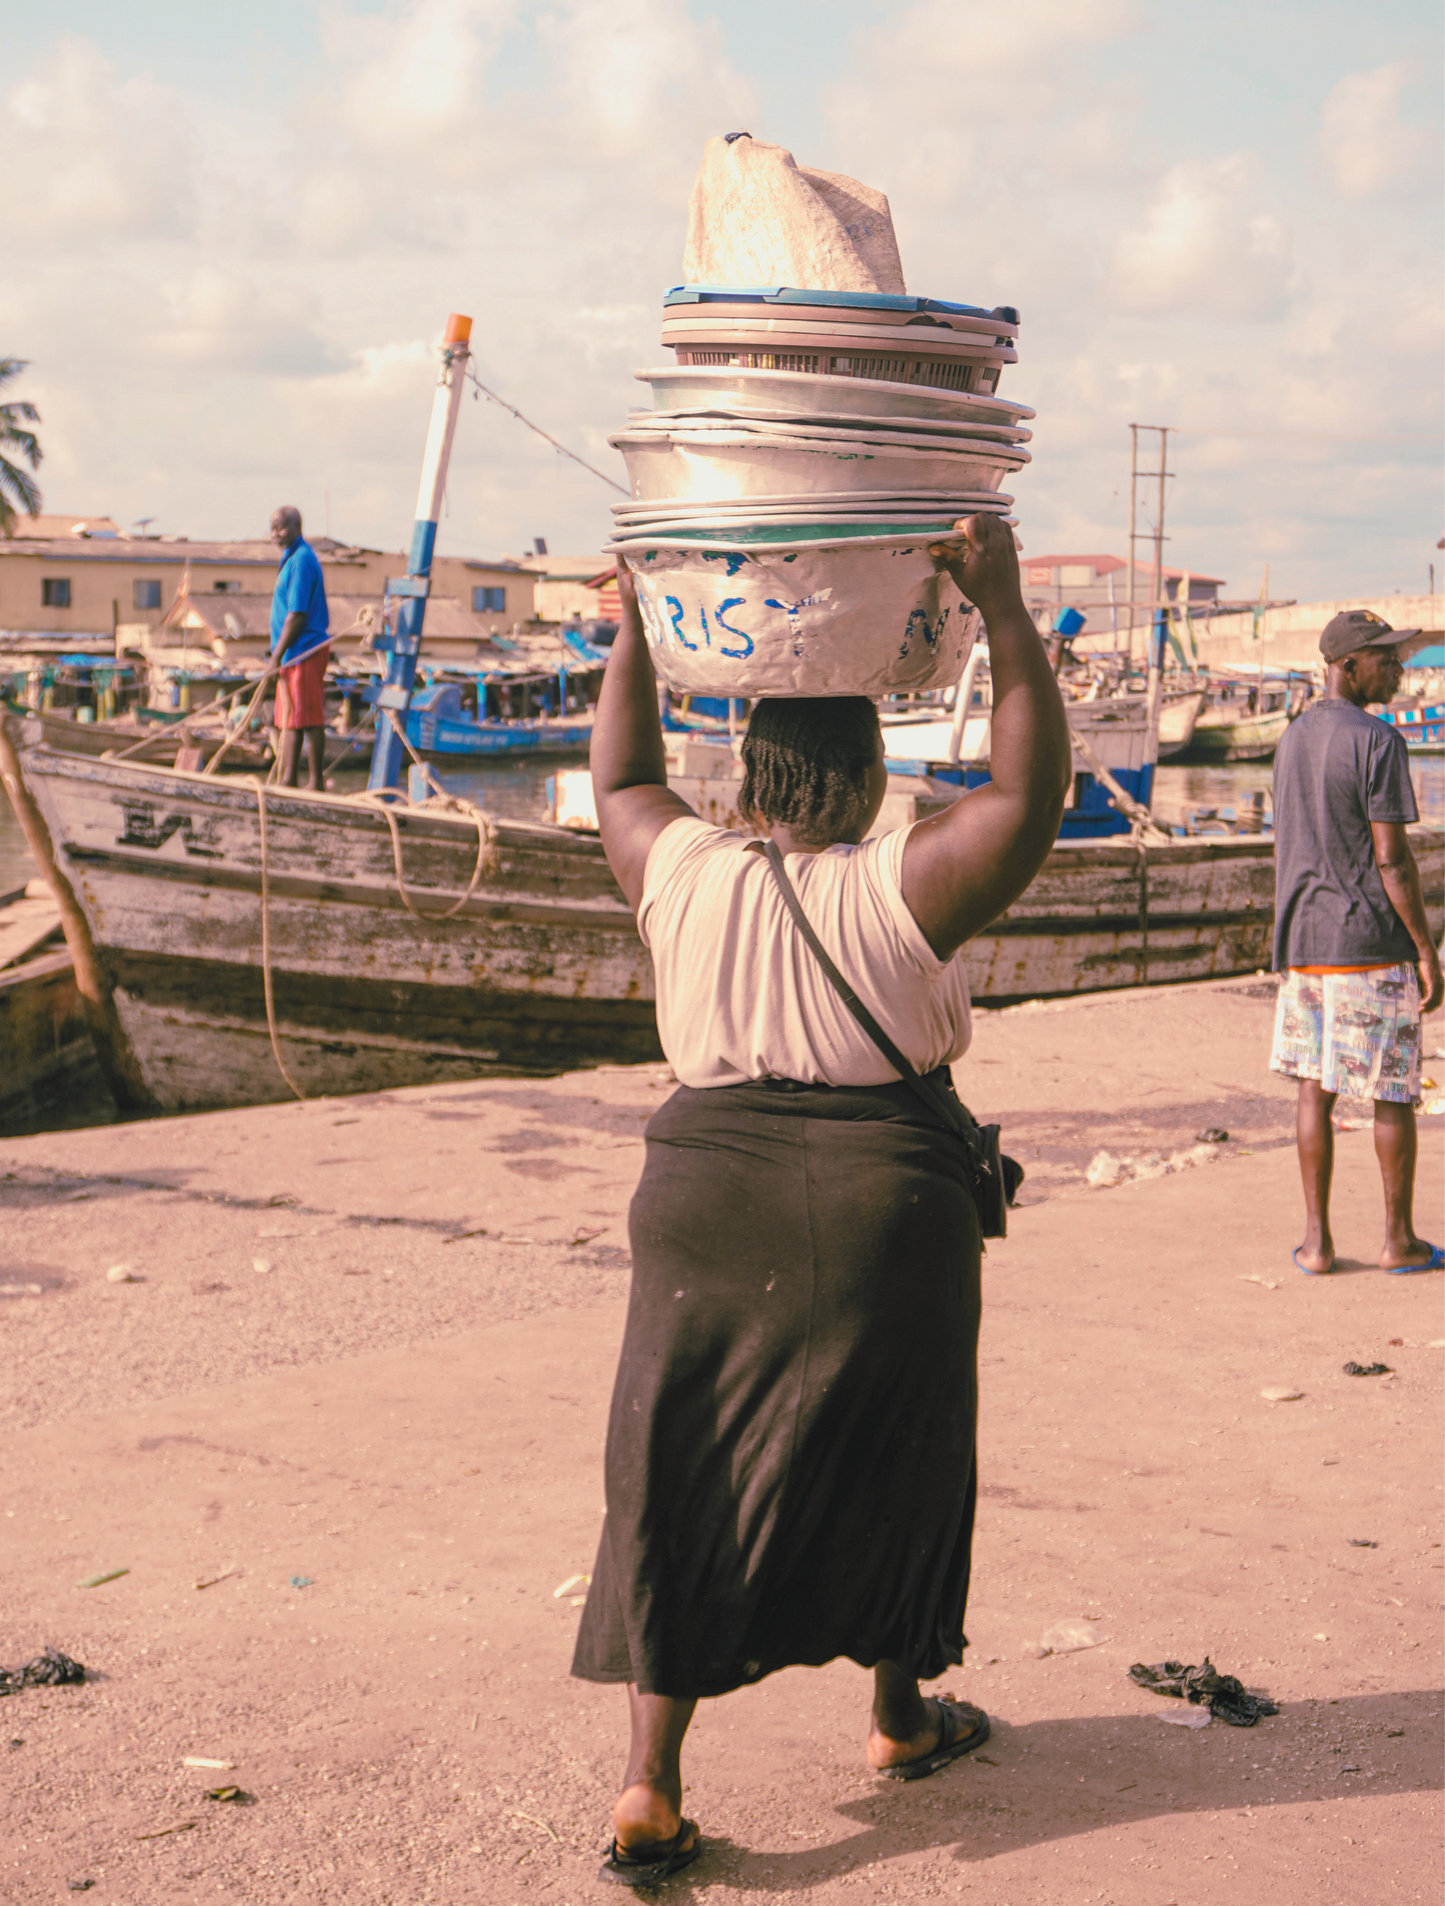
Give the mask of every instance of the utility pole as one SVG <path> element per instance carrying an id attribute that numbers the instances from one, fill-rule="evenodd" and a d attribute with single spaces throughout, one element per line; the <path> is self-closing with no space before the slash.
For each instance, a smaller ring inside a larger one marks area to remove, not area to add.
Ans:
<path id="1" fill-rule="evenodd" d="M 1159 608 L 1164 599 L 1162 570 L 1163 543 L 1168 539 L 1164 533 L 1166 479 L 1174 474 L 1167 470 L 1167 445 L 1171 427 L 1131 423 L 1131 454 L 1127 617 L 1128 623 L 1128 658 L 1131 665 L 1133 657 L 1133 630 L 1135 625 L 1137 548 L 1140 539 L 1137 524 L 1138 488 L 1141 475 L 1157 477 L 1157 512 L 1153 534 L 1154 552 L 1152 599 L 1148 624 L 1151 634 L 1146 640 L 1146 664 Z M 1138 462 L 1140 431 L 1157 433 L 1159 440 L 1158 472 L 1140 470 Z"/>
<path id="2" fill-rule="evenodd" d="M 1128 598 L 1126 687 L 1128 671 L 1132 668 L 1136 588 L 1135 573 L 1137 506 L 1137 476 L 1138 424 L 1131 424 L 1131 469 L 1128 553 Z"/>
<path id="3" fill-rule="evenodd" d="M 1162 571 L 1162 560 L 1164 536 L 1165 494 L 1167 450 L 1168 428 L 1163 426 L 1159 430 L 1159 453 L 1157 515 L 1154 540 L 1155 552 L 1153 583 L 1153 606 L 1157 612 L 1162 605 L 1164 597 Z"/>

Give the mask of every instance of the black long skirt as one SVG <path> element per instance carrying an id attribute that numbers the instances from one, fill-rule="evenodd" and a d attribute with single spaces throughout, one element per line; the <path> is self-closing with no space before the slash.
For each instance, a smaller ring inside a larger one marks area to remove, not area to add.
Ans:
<path id="1" fill-rule="evenodd" d="M 605 1450 L 607 1512 L 572 1668 L 576 1676 L 681 1698 L 719 1695 L 784 1667 L 848 1656 L 867 1668 L 885 1659 L 926 1680 L 961 1662 L 975 1495 L 976 1351 L 980 1306 L 980 1234 L 958 1141 L 929 1118 L 905 1085 L 835 1089 L 765 1082 L 707 1090 L 680 1088 L 649 1122 L 645 1168 L 631 1207 L 632 1289 Z"/>

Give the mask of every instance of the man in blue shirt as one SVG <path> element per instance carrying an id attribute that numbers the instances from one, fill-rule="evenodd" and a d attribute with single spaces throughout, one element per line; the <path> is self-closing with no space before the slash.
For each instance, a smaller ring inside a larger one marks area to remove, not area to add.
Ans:
<path id="1" fill-rule="evenodd" d="M 281 781 L 288 787 L 298 787 L 302 738 L 304 734 L 311 789 L 323 788 L 325 728 L 324 685 L 329 658 L 329 619 L 321 564 L 303 536 L 301 514 L 292 506 L 282 506 L 271 516 L 270 537 L 282 552 L 270 616 L 271 663 L 267 675 L 279 675 L 276 698 L 276 725 L 281 735 Z"/>
<path id="2" fill-rule="evenodd" d="M 1274 773 L 1276 891 L 1275 968 L 1282 974 L 1271 1068 L 1298 1081 L 1297 1135 L 1306 1209 L 1306 1238 L 1293 1254 L 1296 1267 L 1313 1276 L 1331 1271 L 1336 1256 L 1328 1217 L 1333 1148 L 1331 1113 L 1337 1094 L 1374 1101 L 1374 1144 L 1384 1183 L 1386 1223 L 1380 1268 L 1397 1273 L 1445 1269 L 1445 1252 L 1416 1235 L 1412 1207 L 1417 1145 L 1414 1106 L 1421 1093 L 1421 1015 L 1439 1007 L 1445 987 L 1406 826 L 1418 818 L 1406 748 L 1399 731 L 1369 715 L 1368 706 L 1388 703 L 1399 689 L 1406 652 L 1419 641 L 1419 631 L 1396 631 L 1370 610 L 1350 610 L 1333 617 L 1319 640 L 1327 674 L 1326 693 L 1291 724 L 1277 751 Z"/>

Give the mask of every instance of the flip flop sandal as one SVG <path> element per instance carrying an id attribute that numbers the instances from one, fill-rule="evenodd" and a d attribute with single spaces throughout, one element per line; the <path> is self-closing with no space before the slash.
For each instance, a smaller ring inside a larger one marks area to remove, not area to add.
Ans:
<path id="1" fill-rule="evenodd" d="M 939 1743 L 927 1753 L 914 1759 L 875 1771 L 885 1779 L 911 1781 L 927 1777 L 956 1758 L 983 1745 L 990 1737 L 990 1722 L 985 1712 L 945 1695 L 935 1698 L 941 1717 L 942 1730 Z M 965 1725 L 972 1718 L 971 1728 Z"/>
<path id="2" fill-rule="evenodd" d="M 1445 1250 L 1438 1246 L 1430 1245 L 1431 1257 L 1422 1263 L 1411 1263 L 1398 1266 L 1386 1267 L 1388 1274 L 1396 1275 L 1438 1271 L 1445 1269 Z"/>
<path id="3" fill-rule="evenodd" d="M 651 1888 L 696 1860 L 703 1847 L 695 1822 L 683 1819 L 675 1836 L 669 1841 L 644 1843 L 632 1848 L 620 1848 L 614 1836 L 607 1857 L 599 1870 L 600 1879 L 639 1888 Z M 693 1836 L 692 1844 L 686 1847 L 683 1843 L 690 1832 Z"/>
<path id="4" fill-rule="evenodd" d="M 1317 1271 L 1302 1264 L 1299 1258 L 1299 1251 L 1304 1248 L 1301 1246 L 1292 1251 L 1292 1260 L 1297 1270 L 1308 1276 L 1329 1275 L 1333 1268 L 1333 1264 L 1322 1271 Z"/>

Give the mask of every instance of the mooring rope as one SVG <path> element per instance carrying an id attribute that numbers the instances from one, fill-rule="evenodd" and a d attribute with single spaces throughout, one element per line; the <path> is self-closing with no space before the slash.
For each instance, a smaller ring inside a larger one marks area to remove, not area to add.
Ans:
<path id="1" fill-rule="evenodd" d="M 427 804 L 432 811 L 449 811 L 467 816 L 476 825 L 478 841 L 476 860 L 467 887 L 451 906 L 440 912 L 425 912 L 416 905 L 406 887 L 399 825 L 390 791 L 364 790 L 343 799 L 380 811 L 390 832 L 398 894 L 405 909 L 420 921 L 437 922 L 456 917 L 475 893 L 484 873 L 495 873 L 499 866 L 495 825 L 480 804 L 447 792 L 410 742 L 400 724 L 387 711 L 387 717 L 407 753 L 422 770 L 437 799 Z M 298 1101 L 306 1097 L 286 1066 L 280 1049 L 274 997 L 269 920 L 269 839 L 266 783 L 252 776 L 257 793 L 260 852 L 261 910 L 261 957 L 267 1024 L 272 1052 L 280 1074 Z"/>

